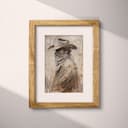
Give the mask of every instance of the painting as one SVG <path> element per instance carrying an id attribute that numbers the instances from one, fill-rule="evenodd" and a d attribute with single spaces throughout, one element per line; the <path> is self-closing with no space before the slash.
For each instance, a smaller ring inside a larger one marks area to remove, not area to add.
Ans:
<path id="1" fill-rule="evenodd" d="M 46 35 L 45 38 L 45 91 L 50 93 L 51 92 L 74 92 L 82 92 L 83 82 L 82 83 L 83 67 L 83 43 L 82 39 L 83 39 L 82 35 Z"/>
<path id="2" fill-rule="evenodd" d="M 100 91 L 99 86 L 99 62 L 100 64 L 99 57 L 100 50 L 99 43 L 99 35 L 100 25 L 99 20 L 30 20 L 29 25 L 29 107 L 32 108 L 80 108 L 95 107 L 99 107 L 100 103 L 99 98 Z"/>

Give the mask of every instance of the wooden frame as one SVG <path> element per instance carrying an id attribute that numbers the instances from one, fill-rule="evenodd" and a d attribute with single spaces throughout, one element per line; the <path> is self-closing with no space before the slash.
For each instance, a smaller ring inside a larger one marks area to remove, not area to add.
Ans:
<path id="1" fill-rule="evenodd" d="M 76 107 L 80 108 L 91 107 L 98 107 L 99 105 L 99 21 L 97 20 L 31 20 L 29 23 L 29 107 L 34 108 L 69 108 Z M 36 53 L 35 55 L 36 51 L 36 26 L 93 26 L 93 36 L 94 40 L 93 45 L 93 103 L 65 103 L 67 102 L 59 103 L 38 103 L 36 100 Z"/>

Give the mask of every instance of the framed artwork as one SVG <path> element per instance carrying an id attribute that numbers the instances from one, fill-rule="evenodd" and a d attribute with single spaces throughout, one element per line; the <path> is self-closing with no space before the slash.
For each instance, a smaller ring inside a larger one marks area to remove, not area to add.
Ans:
<path id="1" fill-rule="evenodd" d="M 29 106 L 32 108 L 69 108 L 76 107 L 80 108 L 89 107 L 99 107 L 99 21 L 97 20 L 31 20 L 29 23 Z"/>

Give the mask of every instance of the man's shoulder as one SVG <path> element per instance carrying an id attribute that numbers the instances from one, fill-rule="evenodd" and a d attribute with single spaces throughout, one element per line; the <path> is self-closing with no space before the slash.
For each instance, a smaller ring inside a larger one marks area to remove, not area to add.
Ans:
<path id="1" fill-rule="evenodd" d="M 71 58 L 67 58 L 64 63 L 64 66 L 67 67 L 73 67 L 74 65 L 74 64 Z"/>

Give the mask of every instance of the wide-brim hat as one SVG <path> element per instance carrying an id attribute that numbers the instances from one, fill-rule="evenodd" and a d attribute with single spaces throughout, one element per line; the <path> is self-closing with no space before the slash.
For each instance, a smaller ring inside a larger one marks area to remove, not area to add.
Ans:
<path id="1" fill-rule="evenodd" d="M 71 44 L 69 40 L 64 39 L 60 38 L 58 38 L 55 42 L 55 43 L 49 46 L 48 49 L 54 48 L 56 50 L 62 48 L 73 49 L 77 49 L 77 46 L 73 44 Z"/>

